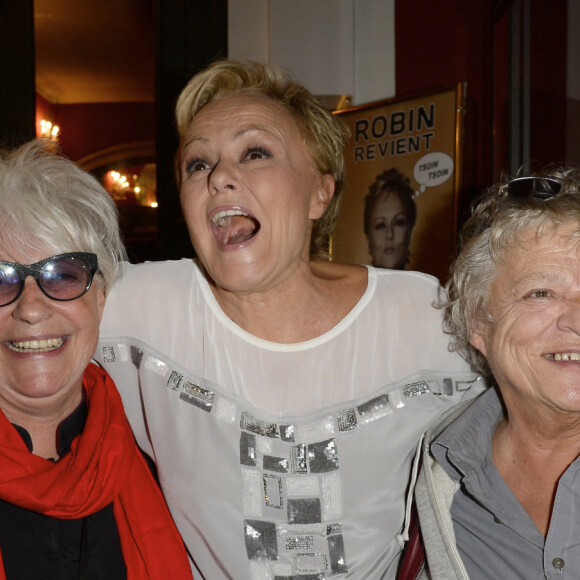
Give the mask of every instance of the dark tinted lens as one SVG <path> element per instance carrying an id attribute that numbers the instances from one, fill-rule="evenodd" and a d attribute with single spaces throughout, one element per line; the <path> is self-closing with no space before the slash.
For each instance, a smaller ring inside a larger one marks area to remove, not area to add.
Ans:
<path id="1" fill-rule="evenodd" d="M 83 260 L 79 258 L 62 258 L 60 259 L 51 261 L 44 265 L 39 275 L 39 282 L 44 292 L 52 298 L 59 300 L 71 300 L 79 297 L 83 295 L 89 287 L 91 279 L 91 273 L 89 265 Z"/>
<path id="2" fill-rule="evenodd" d="M 15 299 L 20 290 L 21 283 L 17 272 L 14 267 L 4 264 L 0 264 L 0 306 L 6 305 Z"/>
<path id="3" fill-rule="evenodd" d="M 556 196 L 561 190 L 561 182 L 552 178 L 525 177 L 512 180 L 507 187 L 508 195 L 513 198 L 543 200 Z"/>

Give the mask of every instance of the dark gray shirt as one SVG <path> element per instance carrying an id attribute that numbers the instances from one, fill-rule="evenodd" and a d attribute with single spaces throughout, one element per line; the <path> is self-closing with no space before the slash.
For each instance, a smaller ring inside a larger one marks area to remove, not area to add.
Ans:
<path id="1" fill-rule="evenodd" d="M 471 580 L 560 579 L 580 579 L 580 483 L 577 479 L 580 459 L 576 460 L 560 478 L 548 533 L 545 539 L 498 472 L 492 460 L 491 437 L 503 412 L 499 397 L 493 388 L 486 393 L 442 433 L 432 445 L 433 454 L 451 478 L 461 483 L 460 489 L 454 496 L 451 512 L 458 549 Z"/>

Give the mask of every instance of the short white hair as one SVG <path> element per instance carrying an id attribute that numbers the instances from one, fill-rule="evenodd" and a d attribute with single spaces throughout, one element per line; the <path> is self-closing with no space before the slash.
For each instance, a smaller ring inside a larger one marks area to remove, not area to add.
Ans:
<path id="1" fill-rule="evenodd" d="M 108 289 L 115 279 L 119 261 L 126 259 L 126 252 L 120 236 L 117 209 L 113 199 L 94 177 L 61 155 L 50 152 L 44 140 L 32 140 L 15 149 L 0 152 L 0 244 L 10 249 L 17 249 L 21 254 L 49 251 L 55 254 L 78 251 L 94 253 L 98 256 L 99 268 Z"/>

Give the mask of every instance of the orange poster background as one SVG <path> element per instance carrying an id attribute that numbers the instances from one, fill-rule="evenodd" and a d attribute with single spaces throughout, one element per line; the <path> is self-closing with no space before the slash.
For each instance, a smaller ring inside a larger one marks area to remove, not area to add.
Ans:
<path id="1" fill-rule="evenodd" d="M 464 110 L 464 85 L 457 86 L 406 98 L 398 98 L 335 112 L 349 127 L 352 135 L 345 147 L 347 182 L 338 223 L 331 245 L 331 256 L 334 261 L 366 264 L 370 263 L 367 240 L 363 228 L 364 200 L 369 188 L 379 173 L 394 166 L 408 177 L 414 190 L 417 209 L 417 220 L 411 236 L 411 257 L 407 269 L 429 273 L 444 281 L 455 249 L 457 224 L 457 196 L 461 174 L 461 158 L 462 122 Z"/>

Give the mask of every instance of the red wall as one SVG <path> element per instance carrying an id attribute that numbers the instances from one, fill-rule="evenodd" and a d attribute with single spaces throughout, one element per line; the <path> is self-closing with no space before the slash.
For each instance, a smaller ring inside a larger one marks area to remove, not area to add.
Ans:
<path id="1" fill-rule="evenodd" d="M 89 104 L 54 105 L 37 95 L 37 122 L 44 114 L 47 119 L 60 126 L 61 130 L 59 139 L 61 149 L 64 155 L 75 161 L 82 159 L 88 155 L 113 146 L 128 143 L 155 140 L 155 103 L 111 103 Z"/>
<path id="2" fill-rule="evenodd" d="M 467 81 L 467 103 L 463 201 L 468 200 L 498 180 L 502 171 L 508 167 L 509 75 L 509 12 L 510 2 L 499 3 L 488 0 L 396 0 L 395 5 L 396 54 L 396 86 L 398 95 Z M 567 0 L 531 0 L 531 159 L 538 164 L 560 161 L 565 151 L 566 53 Z M 493 5 L 500 6 L 501 13 L 493 14 Z"/>

